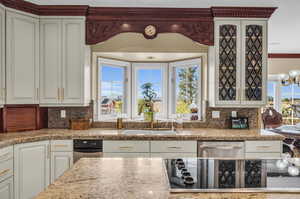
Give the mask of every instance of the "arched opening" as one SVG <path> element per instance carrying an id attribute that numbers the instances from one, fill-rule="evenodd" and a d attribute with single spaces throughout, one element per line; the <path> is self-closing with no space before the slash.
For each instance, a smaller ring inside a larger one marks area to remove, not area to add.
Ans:
<path id="1" fill-rule="evenodd" d="M 94 112 L 94 119 L 100 121 L 114 119 L 118 117 L 123 117 L 135 120 L 145 118 L 139 117 L 141 110 L 141 103 L 143 96 L 143 90 L 140 88 L 146 83 L 151 83 L 156 94 L 154 106 L 156 109 L 156 119 L 164 120 L 165 119 L 178 118 L 186 120 L 204 120 L 205 104 L 207 97 L 207 58 L 208 46 L 200 44 L 181 34 L 177 33 L 159 33 L 155 39 L 147 39 L 140 33 L 121 33 L 105 41 L 92 46 L 93 62 L 93 98 L 95 103 Z"/>

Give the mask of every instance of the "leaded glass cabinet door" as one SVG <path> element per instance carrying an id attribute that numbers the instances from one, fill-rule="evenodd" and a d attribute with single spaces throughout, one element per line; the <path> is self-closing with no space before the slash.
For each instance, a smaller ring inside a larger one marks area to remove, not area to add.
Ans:
<path id="1" fill-rule="evenodd" d="M 240 62 L 240 35 L 240 21 L 215 21 L 215 31 L 216 53 L 216 90 L 215 88 L 216 105 L 227 106 L 225 105 L 231 106 L 240 104 Z"/>
<path id="2" fill-rule="evenodd" d="M 243 85 L 242 94 L 242 104 L 253 105 L 266 105 L 266 100 L 267 68 L 267 21 L 243 21 L 242 24 L 242 87 Z"/>

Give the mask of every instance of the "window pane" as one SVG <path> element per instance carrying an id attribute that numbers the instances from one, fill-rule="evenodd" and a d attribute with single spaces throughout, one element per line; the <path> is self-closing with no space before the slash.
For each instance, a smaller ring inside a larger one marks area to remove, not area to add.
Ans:
<path id="1" fill-rule="evenodd" d="M 117 67 L 105 65 L 102 65 L 101 70 L 101 95 L 100 99 L 101 105 L 101 115 L 114 115 L 118 113 L 124 113 L 124 88 L 125 72 L 125 68 L 121 67 Z"/>
<path id="2" fill-rule="evenodd" d="M 295 124 L 300 122 L 300 117 L 299 119 L 300 113 L 295 112 L 293 108 L 292 109 L 292 105 L 300 105 L 300 89 L 298 85 L 294 84 L 287 86 L 282 86 L 281 90 L 282 94 L 281 103 L 281 107 L 283 118 L 283 119 L 284 124 Z"/>
<path id="3" fill-rule="evenodd" d="M 275 95 L 275 90 L 276 84 L 274 82 L 270 82 L 269 80 L 267 87 L 267 92 L 268 98 L 267 107 L 273 107 L 274 109 Z"/>
<path id="4" fill-rule="evenodd" d="M 153 111 L 157 113 L 162 113 L 163 109 L 162 108 L 162 70 L 160 69 L 138 69 L 137 72 L 137 86 L 138 94 L 137 92 L 138 102 L 138 111 L 142 113 L 144 112 L 145 107 L 142 107 L 143 103 L 144 105 L 145 100 L 149 100 L 149 99 L 153 101 Z"/>
<path id="5" fill-rule="evenodd" d="M 184 114 L 197 113 L 199 112 L 198 108 L 199 106 L 198 102 L 199 86 L 199 81 L 200 77 L 199 72 L 199 68 L 196 64 L 195 66 L 189 67 L 176 67 L 175 78 L 176 82 L 176 86 L 175 91 L 176 95 L 175 112 L 178 114 Z"/>

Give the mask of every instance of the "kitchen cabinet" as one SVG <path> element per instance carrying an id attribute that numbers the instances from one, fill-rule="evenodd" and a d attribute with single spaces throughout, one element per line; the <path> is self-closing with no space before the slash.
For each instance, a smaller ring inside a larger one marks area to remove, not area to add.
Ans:
<path id="1" fill-rule="evenodd" d="M 267 69 L 267 19 L 256 20 L 242 19 L 217 19 L 215 22 L 215 47 L 209 47 L 209 61 L 210 65 L 209 70 L 210 75 L 209 88 L 210 106 L 217 107 L 259 107 L 266 104 Z"/>
<path id="2" fill-rule="evenodd" d="M 6 104 L 39 104 L 39 19 L 34 17 L 16 13 L 12 11 L 6 11 Z"/>
<path id="3" fill-rule="evenodd" d="M 55 179 L 56 179 L 62 175 L 65 171 L 72 167 L 73 163 L 73 152 L 51 152 L 51 183 L 53 183 Z"/>
<path id="4" fill-rule="evenodd" d="M 14 146 L 14 195 L 15 199 L 26 199 L 35 197 L 38 193 L 42 191 L 49 185 L 50 175 L 50 148 L 49 141 L 41 141 L 39 142 L 27 143 L 23 144 L 19 144 Z"/>
<path id="5" fill-rule="evenodd" d="M 248 158 L 252 159 L 259 158 L 280 158 L 282 154 L 283 151 L 282 146 L 282 141 L 245 141 L 245 157 Z"/>
<path id="6" fill-rule="evenodd" d="M 89 47 L 85 46 L 85 23 L 84 18 L 65 18 L 61 19 L 47 18 L 42 18 L 40 22 L 41 44 L 41 67 L 40 74 L 41 80 L 40 84 L 41 88 L 40 105 L 43 106 L 81 106 L 88 105 L 90 100 L 90 59 L 91 53 Z"/>
<path id="7" fill-rule="evenodd" d="M 11 177 L 1 182 L 0 180 L 0 198 L 3 199 L 13 199 L 14 197 L 13 181 L 13 177 Z"/>
<path id="8" fill-rule="evenodd" d="M 51 183 L 53 183 L 55 179 L 56 179 L 61 176 L 64 172 L 73 166 L 73 140 L 52 140 L 51 143 Z"/>
<path id="9" fill-rule="evenodd" d="M 2 107 L 5 102 L 5 12 L 4 8 L 0 7 L 0 107 Z"/>

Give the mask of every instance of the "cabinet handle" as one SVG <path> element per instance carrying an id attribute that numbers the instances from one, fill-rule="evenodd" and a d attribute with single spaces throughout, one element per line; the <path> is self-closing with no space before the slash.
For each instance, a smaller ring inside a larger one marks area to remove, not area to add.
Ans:
<path id="1" fill-rule="evenodd" d="M 53 145 L 53 147 L 68 147 L 68 145 L 64 144 L 55 144 L 57 145 Z"/>
<path id="2" fill-rule="evenodd" d="M 6 169 L 0 172 L 0 176 L 2 176 L 9 172 L 10 170 L 11 169 Z"/>
<path id="3" fill-rule="evenodd" d="M 267 149 L 267 148 L 271 148 L 271 146 L 258 146 L 255 148 Z"/>
<path id="4" fill-rule="evenodd" d="M 57 95 L 59 101 L 60 99 L 60 88 L 57 88 Z"/>
<path id="5" fill-rule="evenodd" d="M 167 147 L 170 149 L 182 149 L 182 147 L 177 147 L 173 146 L 175 147 Z"/>
<path id="6" fill-rule="evenodd" d="M 36 94 L 38 100 L 39 98 L 39 88 L 36 88 Z"/>
<path id="7" fill-rule="evenodd" d="M 132 149 L 134 147 L 130 146 L 122 146 L 118 148 L 122 150 L 128 149 Z"/>
<path id="8" fill-rule="evenodd" d="M 64 88 L 61 89 L 62 93 L 62 100 L 64 100 Z"/>

